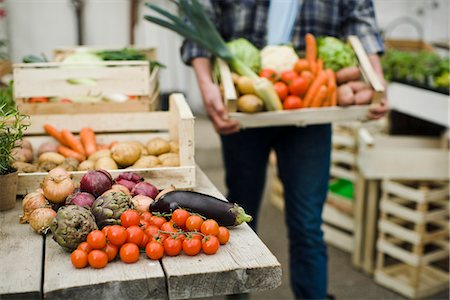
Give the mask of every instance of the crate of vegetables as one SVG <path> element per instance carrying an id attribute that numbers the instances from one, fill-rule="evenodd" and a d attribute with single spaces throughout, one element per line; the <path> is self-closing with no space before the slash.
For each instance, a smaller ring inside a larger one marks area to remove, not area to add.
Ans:
<path id="1" fill-rule="evenodd" d="M 260 70 L 258 74 L 240 76 L 233 72 L 225 62 L 218 61 L 218 67 L 223 95 L 231 117 L 239 121 L 243 128 L 291 125 L 301 126 L 345 121 L 366 120 L 370 104 L 380 100 L 384 92 L 384 87 L 375 73 L 359 39 L 355 36 L 349 36 L 348 44 L 332 37 L 322 37 L 317 39 L 308 33 L 305 37 L 306 45 L 306 52 L 305 57 L 299 57 L 291 46 L 268 46 L 258 52 L 256 48 L 253 57 L 260 57 Z"/>
<path id="2" fill-rule="evenodd" d="M 159 94 L 157 82 L 157 69 L 151 74 L 149 62 L 144 60 L 114 61 L 105 61 L 95 55 L 90 58 L 76 59 L 59 62 L 37 62 L 17 64 L 13 65 L 14 97 L 22 113 L 30 115 L 41 114 L 63 114 L 86 113 L 117 112 L 137 112 L 154 110 L 158 101 Z M 155 82 L 151 86 L 149 82 Z"/>
<path id="3" fill-rule="evenodd" d="M 163 188 L 173 185 L 178 188 L 190 188 L 195 187 L 194 136 L 194 117 L 184 97 L 180 94 L 171 94 L 170 99 L 169 111 L 162 111 L 131 113 L 88 114 L 79 114 L 69 119 L 66 115 L 34 115 L 30 117 L 31 125 L 27 130 L 23 146 L 14 153 L 15 161 L 13 165 L 19 172 L 18 194 L 25 194 L 38 188 L 40 183 L 48 172 L 57 166 L 65 168 L 72 176 L 74 180 L 78 180 L 90 169 L 105 169 L 115 176 L 125 170 L 130 170 L 149 180 L 157 186 Z"/>

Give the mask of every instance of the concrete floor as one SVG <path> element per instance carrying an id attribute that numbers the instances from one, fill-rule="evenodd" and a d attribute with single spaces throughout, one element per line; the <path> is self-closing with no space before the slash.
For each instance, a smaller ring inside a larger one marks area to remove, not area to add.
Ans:
<path id="1" fill-rule="evenodd" d="M 350 255 L 330 246 L 328 247 L 329 263 L 329 292 L 334 295 L 338 299 L 405 299 L 404 297 L 380 286 L 375 283 L 372 278 L 355 269 L 351 264 L 351 259 Z M 287 248 L 288 244 L 286 228 L 284 221 L 283 213 L 269 202 L 267 186 L 261 213 L 258 235 L 277 258 L 281 264 L 283 273 L 282 282 L 281 286 L 276 289 L 251 294 L 251 299 L 294 299 L 289 285 L 288 272 L 288 252 Z M 204 117 L 197 117 L 195 123 L 196 160 L 198 164 L 222 193 L 226 193 L 223 177 L 223 169 L 220 151 L 220 141 L 209 120 Z M 448 290 L 431 297 L 430 299 L 449 299 L 449 292 Z M 225 297 L 214 297 L 214 299 L 222 299 Z M 270 219 L 270 223 L 266 221 Z"/>

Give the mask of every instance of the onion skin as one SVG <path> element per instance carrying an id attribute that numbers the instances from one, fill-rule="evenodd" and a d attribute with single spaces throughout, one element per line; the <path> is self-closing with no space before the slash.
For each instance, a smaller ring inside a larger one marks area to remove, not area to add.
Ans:
<path id="1" fill-rule="evenodd" d="M 70 205 L 72 204 L 80 206 L 86 206 L 90 208 L 92 204 L 95 200 L 94 196 L 92 194 L 85 192 L 77 192 L 68 196 L 66 200 L 66 205 Z"/>
<path id="2" fill-rule="evenodd" d="M 58 167 L 50 171 L 48 175 L 44 179 L 41 185 L 44 195 L 46 199 L 53 203 L 61 203 L 65 201 L 66 197 L 73 193 L 75 187 L 73 182 L 70 177 L 70 175 L 67 171 L 63 169 Z"/>
<path id="3" fill-rule="evenodd" d="M 131 191 L 131 192 L 133 196 L 140 195 L 144 195 L 149 197 L 153 199 L 157 196 L 159 192 L 157 188 L 150 183 L 148 182 L 141 182 L 137 184 L 136 184 Z"/>
<path id="4" fill-rule="evenodd" d="M 90 193 L 96 198 L 103 194 L 107 190 L 111 189 L 113 182 L 111 174 L 104 170 L 100 169 L 98 170 L 88 171 L 82 178 L 80 181 L 80 191 Z"/>
<path id="5" fill-rule="evenodd" d="M 41 192 L 36 191 L 31 193 L 30 193 L 25 196 L 22 202 L 23 214 L 24 215 L 20 217 L 20 222 L 21 224 L 28 223 L 30 216 L 35 209 L 42 208 L 46 208 L 50 207 L 50 204 Z"/>
<path id="6" fill-rule="evenodd" d="M 139 213 L 148 212 L 151 204 L 152 204 L 154 200 L 151 198 L 147 196 L 143 195 L 135 195 L 131 200 L 135 207 L 135 210 L 139 212 Z"/>
<path id="7" fill-rule="evenodd" d="M 49 208 L 38 208 L 33 211 L 30 216 L 29 221 L 30 224 L 34 231 L 35 231 L 40 234 L 45 234 L 47 231 L 51 222 L 56 215 L 56 213 L 53 209 Z"/>
<path id="8" fill-rule="evenodd" d="M 121 179 L 117 180 L 116 178 L 116 183 L 119 185 L 121 185 L 125 187 L 130 191 L 133 189 L 136 184 L 135 182 L 129 180 L 123 179 Z"/>

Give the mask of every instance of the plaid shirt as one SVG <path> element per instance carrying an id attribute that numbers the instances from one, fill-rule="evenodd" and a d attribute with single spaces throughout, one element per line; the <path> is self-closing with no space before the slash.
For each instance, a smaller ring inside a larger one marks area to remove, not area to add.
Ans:
<path id="1" fill-rule="evenodd" d="M 302 0 L 301 14 L 296 19 L 293 30 L 292 44 L 297 51 L 303 50 L 305 46 L 304 37 L 308 32 L 318 36 L 333 36 L 344 39 L 349 35 L 357 35 L 361 41 L 368 54 L 380 53 L 384 51 L 383 42 L 377 26 L 373 4 L 371 0 Z M 229 41 L 238 38 L 243 37 L 249 40 L 258 48 L 263 48 L 266 43 L 267 24 L 270 0 L 199 0 L 215 24 L 225 41 Z M 210 53 L 192 42 L 185 40 L 181 49 L 182 59 L 188 65 L 194 57 L 210 57 Z"/>

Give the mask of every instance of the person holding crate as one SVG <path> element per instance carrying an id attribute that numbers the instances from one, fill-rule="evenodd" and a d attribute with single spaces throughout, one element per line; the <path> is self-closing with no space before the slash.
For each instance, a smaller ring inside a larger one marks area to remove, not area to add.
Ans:
<path id="1" fill-rule="evenodd" d="M 258 221 L 258 215 L 264 188 L 269 154 L 272 149 L 276 151 L 278 172 L 284 186 L 285 196 L 285 218 L 288 225 L 291 286 L 296 298 L 323 299 L 327 298 L 327 258 L 326 247 L 321 229 L 323 206 L 327 196 L 330 164 L 331 144 L 331 125 L 327 124 L 302 127 L 288 126 L 255 128 L 240 130 L 239 125 L 236 121 L 229 118 L 218 86 L 213 80 L 211 72 L 210 53 L 189 40 L 184 41 L 181 51 L 182 57 L 185 63 L 193 67 L 198 81 L 206 111 L 221 139 L 229 200 L 240 204 L 255 218 L 250 225 L 255 229 Z M 297 51 L 305 48 L 304 36 L 308 33 L 318 36 L 328 35 L 343 38 L 350 34 L 357 35 L 361 41 L 378 76 L 383 79 L 382 71 L 378 55 L 384 51 L 383 44 L 376 23 L 373 4 L 371 0 L 323 1 L 303 0 L 269 1 L 247 0 L 243 1 L 231 0 L 202 0 L 202 4 L 226 42 L 243 36 L 260 49 L 267 44 L 292 43 Z M 386 100 L 384 96 L 381 103 L 371 108 L 369 118 L 379 120 L 387 111 Z M 274 22 L 274 20 L 292 20 L 287 22 Z M 269 18 L 268 27 L 265 21 Z"/>

